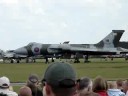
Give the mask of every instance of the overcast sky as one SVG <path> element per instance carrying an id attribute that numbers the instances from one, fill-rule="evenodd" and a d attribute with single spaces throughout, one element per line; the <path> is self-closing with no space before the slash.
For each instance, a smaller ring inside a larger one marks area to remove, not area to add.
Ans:
<path id="1" fill-rule="evenodd" d="M 27 45 L 30 42 L 46 43 L 57 44 L 61 43 L 65 41 L 70 41 L 70 43 L 76 43 L 74 44 L 82 43 L 93 44 L 98 42 L 102 39 L 114 29 L 121 29 L 125 30 L 125 32 L 122 37 L 120 41 L 128 41 L 128 0 L 0 0 L 0 49 L 6 50 L 13 49 Z"/>

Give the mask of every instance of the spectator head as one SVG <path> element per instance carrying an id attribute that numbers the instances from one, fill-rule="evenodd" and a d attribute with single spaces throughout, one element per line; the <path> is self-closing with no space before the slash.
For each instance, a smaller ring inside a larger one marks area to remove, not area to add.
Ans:
<path id="1" fill-rule="evenodd" d="M 28 81 L 32 83 L 35 83 L 39 82 L 39 78 L 37 74 L 32 74 L 28 77 Z"/>
<path id="2" fill-rule="evenodd" d="M 37 87 L 39 82 L 39 78 L 37 74 L 30 74 L 29 78 L 28 76 L 27 86 L 31 87 L 34 86 L 32 87 Z"/>
<path id="3" fill-rule="evenodd" d="M 8 78 L 4 76 L 0 78 L 0 88 L 5 89 L 9 88 L 10 84 L 10 82 L 9 78 Z"/>
<path id="4" fill-rule="evenodd" d="M 128 90 L 128 79 L 124 81 L 123 86 L 123 91 L 125 94 Z"/>
<path id="5" fill-rule="evenodd" d="M 59 96 L 68 96 L 76 94 L 76 87 L 77 83 L 76 80 L 77 82 L 76 77 L 76 73 L 73 67 L 69 64 L 60 62 L 55 62 L 57 63 L 51 63 L 53 64 L 49 65 L 45 72 L 44 77 L 42 81 L 43 84 L 45 81 L 45 85 L 46 95 L 49 96 L 54 96 L 52 95 Z"/>
<path id="6" fill-rule="evenodd" d="M 26 86 L 24 86 L 20 88 L 19 91 L 19 96 L 32 96 L 32 92 L 30 88 Z"/>
<path id="7" fill-rule="evenodd" d="M 84 77 L 80 79 L 79 84 L 79 90 L 83 90 L 83 89 L 87 88 L 87 90 L 92 90 L 92 80 L 91 79 L 87 77 Z"/>
<path id="8" fill-rule="evenodd" d="M 93 84 L 93 91 L 96 92 L 101 90 L 104 91 L 102 90 L 107 91 L 108 87 L 107 81 L 102 77 L 100 76 L 98 76 L 94 79 Z"/>
<path id="9" fill-rule="evenodd" d="M 110 81 L 108 84 L 108 88 L 111 89 L 117 89 L 117 85 L 116 82 Z"/>
<path id="10" fill-rule="evenodd" d="M 123 80 L 122 79 L 118 79 L 116 82 L 117 86 L 118 89 L 122 89 L 123 84 Z"/>
<path id="11" fill-rule="evenodd" d="M 26 85 L 34 92 L 36 92 L 38 87 L 39 87 L 39 78 L 37 74 L 32 74 L 28 77 L 27 84 Z"/>
<path id="12" fill-rule="evenodd" d="M 80 79 L 79 82 L 79 92 L 80 96 L 83 94 L 90 94 L 88 93 L 92 92 L 92 80 L 91 79 L 87 77 L 84 77 Z"/>

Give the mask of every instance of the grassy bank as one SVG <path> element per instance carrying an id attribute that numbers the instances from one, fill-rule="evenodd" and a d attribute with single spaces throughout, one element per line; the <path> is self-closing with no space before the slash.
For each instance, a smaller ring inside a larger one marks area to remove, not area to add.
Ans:
<path id="1" fill-rule="evenodd" d="M 69 61 L 73 66 L 76 70 L 77 72 L 78 78 L 85 76 L 91 77 L 93 79 L 98 75 L 100 75 L 107 79 L 108 80 L 115 80 L 120 79 L 118 78 L 124 79 L 128 78 L 128 62 L 121 58 L 117 58 L 119 59 L 115 59 L 112 61 L 108 60 L 108 61 L 103 60 L 105 59 L 90 59 L 91 62 L 89 63 L 83 63 L 83 60 L 79 60 L 82 62 L 78 64 L 76 63 L 72 63 L 74 62 Z M 9 77 L 10 81 L 13 82 L 26 82 L 27 78 L 28 78 L 29 74 L 34 73 L 38 74 L 41 80 L 41 78 L 42 78 L 46 68 L 49 65 L 42 62 L 37 62 L 39 63 L 22 63 L 16 64 L 4 63 L 0 63 L 0 76 L 5 76 Z M 17 93 L 21 86 L 13 86 L 14 89 Z"/>
<path id="2" fill-rule="evenodd" d="M 80 61 L 82 62 L 78 64 L 76 63 L 70 62 L 76 69 L 78 75 L 78 79 L 79 78 L 83 76 L 88 76 L 92 78 L 92 79 L 96 77 L 98 75 L 100 75 L 109 80 L 115 80 L 119 78 L 126 79 L 128 76 L 128 61 L 126 61 L 123 59 L 117 58 L 119 59 L 114 59 L 114 61 L 106 61 L 102 59 L 90 59 L 91 62 L 89 63 L 83 63 L 83 60 Z M 4 63 L 0 63 L 0 76 L 6 76 L 10 78 L 11 82 L 25 82 L 29 74 L 34 73 L 38 74 L 40 78 L 42 78 L 45 70 L 48 65 L 49 64 L 47 64 L 40 62 L 38 63 L 22 63 L 16 64 Z"/>

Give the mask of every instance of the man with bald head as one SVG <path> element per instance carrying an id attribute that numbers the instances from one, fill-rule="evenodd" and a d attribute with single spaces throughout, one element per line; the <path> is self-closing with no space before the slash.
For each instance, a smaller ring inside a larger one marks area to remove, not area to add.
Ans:
<path id="1" fill-rule="evenodd" d="M 19 92 L 19 96 L 32 96 L 32 92 L 30 88 L 26 86 L 24 86 L 20 88 Z"/>

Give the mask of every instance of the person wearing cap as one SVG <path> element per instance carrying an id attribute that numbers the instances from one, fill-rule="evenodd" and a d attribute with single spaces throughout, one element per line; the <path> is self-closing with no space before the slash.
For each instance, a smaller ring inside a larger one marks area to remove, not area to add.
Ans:
<path id="1" fill-rule="evenodd" d="M 45 95 L 48 96 L 73 96 L 77 95 L 77 79 L 76 81 L 77 77 L 75 69 L 74 69 L 70 64 L 61 62 L 55 62 L 57 63 L 53 63 L 49 65 L 45 72 L 44 76 L 42 80 L 42 82 L 45 87 L 42 89 L 44 89 L 43 92 L 45 91 Z"/>
<path id="2" fill-rule="evenodd" d="M 0 78 L 0 93 L 6 94 L 8 96 L 18 96 L 18 94 L 16 92 L 9 90 L 10 84 L 10 80 L 6 77 L 4 76 Z"/>
<path id="3" fill-rule="evenodd" d="M 28 78 L 26 86 L 27 86 L 31 89 L 32 93 L 32 96 L 43 96 L 42 91 L 39 87 L 39 78 L 37 74 L 31 74 Z"/>

